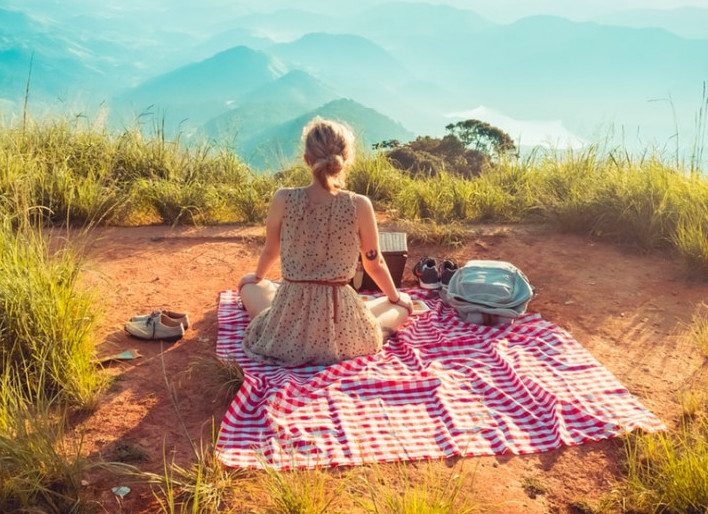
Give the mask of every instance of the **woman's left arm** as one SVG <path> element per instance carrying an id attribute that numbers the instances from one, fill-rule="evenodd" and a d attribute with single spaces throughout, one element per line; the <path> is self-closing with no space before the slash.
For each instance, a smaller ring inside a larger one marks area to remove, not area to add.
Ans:
<path id="1" fill-rule="evenodd" d="M 275 194 L 270 205 L 266 221 L 266 238 L 265 245 L 260 255 L 256 268 L 255 273 L 249 273 L 242 278 L 239 288 L 248 283 L 257 283 L 262 280 L 279 257 L 280 247 L 280 235 L 285 207 L 285 202 L 287 191 L 280 188 Z"/>

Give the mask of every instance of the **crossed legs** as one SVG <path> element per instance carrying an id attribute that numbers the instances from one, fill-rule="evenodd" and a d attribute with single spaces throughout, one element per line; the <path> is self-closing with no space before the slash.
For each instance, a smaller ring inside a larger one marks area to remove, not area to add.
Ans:
<path id="1" fill-rule="evenodd" d="M 241 299 L 244 306 L 252 319 L 265 309 L 271 306 L 274 297 L 279 285 L 269 280 L 265 279 L 257 283 L 245 284 L 241 290 Z M 408 311 L 402 306 L 391 304 L 385 296 L 368 301 L 365 304 L 375 316 L 379 322 L 385 335 L 389 335 L 395 332 L 403 323 L 408 317 Z"/>

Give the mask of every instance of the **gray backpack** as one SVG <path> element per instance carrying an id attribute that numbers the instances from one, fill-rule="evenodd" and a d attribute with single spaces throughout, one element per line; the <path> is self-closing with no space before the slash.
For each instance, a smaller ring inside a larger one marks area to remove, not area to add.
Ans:
<path id="1" fill-rule="evenodd" d="M 534 290 L 525 275 L 511 263 L 491 260 L 470 260 L 453 274 L 446 290 L 441 291 L 440 295 L 444 302 L 453 307 L 462 320 L 470 323 L 490 325 L 509 323 L 526 312 L 527 305 L 534 296 Z"/>

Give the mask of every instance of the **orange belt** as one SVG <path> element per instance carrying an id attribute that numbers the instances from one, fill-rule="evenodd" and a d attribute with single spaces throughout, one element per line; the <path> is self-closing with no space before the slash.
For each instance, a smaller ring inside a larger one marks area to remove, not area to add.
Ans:
<path id="1" fill-rule="evenodd" d="M 348 285 L 350 283 L 347 281 L 336 281 L 314 280 L 297 280 L 284 278 L 285 281 L 295 283 L 302 283 L 322 285 L 331 287 L 333 304 L 333 320 L 335 324 L 337 323 L 338 301 L 338 297 L 337 293 L 336 288 Z"/>

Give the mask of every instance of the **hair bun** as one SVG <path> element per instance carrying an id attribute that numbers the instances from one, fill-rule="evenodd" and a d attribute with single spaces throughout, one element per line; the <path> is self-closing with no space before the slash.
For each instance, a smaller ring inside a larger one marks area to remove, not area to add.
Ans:
<path id="1" fill-rule="evenodd" d="M 338 173 L 343 169 L 344 165 L 344 159 L 339 155 L 333 154 L 318 160 L 314 165 L 313 168 L 321 171 L 329 175 L 334 175 Z"/>

